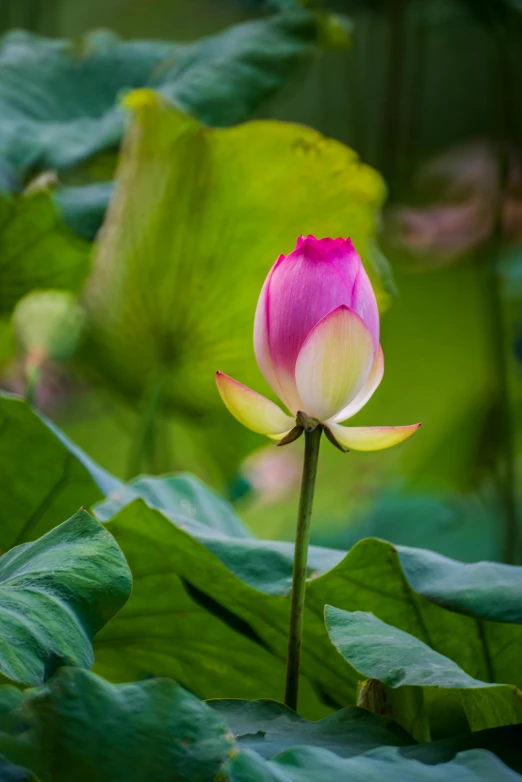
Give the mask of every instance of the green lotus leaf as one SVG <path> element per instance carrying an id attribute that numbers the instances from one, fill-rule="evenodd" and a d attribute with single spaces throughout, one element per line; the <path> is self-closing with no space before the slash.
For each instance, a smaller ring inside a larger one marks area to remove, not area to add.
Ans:
<path id="1" fill-rule="evenodd" d="M 130 782 L 146 782 L 150 780 L 175 780 L 179 782 L 208 782 L 213 779 L 233 747 L 233 738 L 218 713 L 170 680 L 158 679 L 114 686 L 91 673 L 76 668 L 63 668 L 44 686 L 27 690 L 15 700 L 8 688 L 0 688 L 0 750 L 9 761 L 31 769 L 44 782 Z"/>
<path id="2" fill-rule="evenodd" d="M 323 782 L 327 779 L 344 780 L 351 782 L 449 782 L 520 782 L 522 777 L 503 764 L 494 754 L 480 750 L 473 750 L 459 754 L 453 761 L 432 767 L 415 760 L 404 758 L 397 748 L 379 748 L 366 754 L 346 759 L 341 758 L 327 750 L 313 747 L 300 747 L 286 751 L 270 762 L 251 750 L 244 750 L 232 756 L 223 769 L 222 780 L 228 782 Z"/>
<path id="3" fill-rule="evenodd" d="M 251 539 L 253 536 L 240 520 L 229 503 L 191 474 L 178 474 L 160 477 L 143 476 L 127 484 L 121 485 L 98 506 L 96 512 L 99 520 L 108 520 L 122 507 L 136 498 L 142 498 L 151 506 L 163 510 L 168 517 L 171 513 L 173 518 L 185 517 L 191 528 L 204 534 L 205 527 L 217 533 L 222 533 L 228 537 Z"/>
<path id="4" fill-rule="evenodd" d="M 134 574 L 134 594 L 122 612 L 97 638 L 97 670 L 109 678 L 138 678 L 153 672 L 172 676 L 203 697 L 282 698 L 293 549 L 292 544 L 225 535 L 195 522 L 188 516 L 167 508 L 157 509 L 136 498 L 126 506 L 105 523 L 122 547 Z M 517 654 L 522 646 L 520 569 L 493 563 L 467 565 L 421 550 L 396 547 L 382 541 L 368 539 L 357 544 L 348 554 L 311 546 L 305 617 L 300 713 L 313 720 L 328 713 L 328 709 L 354 704 L 360 675 L 345 665 L 329 642 L 323 620 L 323 606 L 329 602 L 350 610 L 372 611 L 381 619 L 419 639 L 440 654 L 450 658 L 471 677 L 484 682 L 522 684 Z M 455 719 L 433 725 L 432 739 L 471 729 L 465 715 L 457 713 Z M 96 509 L 102 519 L 116 511 L 117 497 Z M 210 644 L 216 662 L 210 670 L 205 661 Z M 157 616 L 147 611 L 154 594 L 157 607 Z M 495 724 L 508 724 L 514 720 L 508 712 Z"/>
<path id="5" fill-rule="evenodd" d="M 71 233 L 61 222 L 50 193 L 47 189 L 37 188 L 20 196 L 9 196 L 0 194 L 0 315 L 10 313 L 19 299 L 36 288 L 78 291 L 83 282 L 89 269 L 89 245 Z"/>
<path id="6" fill-rule="evenodd" d="M 253 771 L 273 771 L 294 773 L 297 779 L 320 781 L 327 770 L 349 774 L 351 780 L 364 771 L 368 780 L 379 768 L 383 774 L 403 772 L 405 779 L 447 780 L 449 771 L 467 782 L 485 779 L 484 773 L 497 771 L 496 779 L 517 780 L 490 752 L 494 752 L 516 771 L 520 766 L 517 738 L 512 727 L 425 745 L 403 745 L 408 736 L 389 720 L 358 709 L 346 709 L 319 723 L 309 723 L 281 705 L 271 702 L 216 702 L 203 704 L 169 679 L 151 679 L 133 684 L 113 685 L 80 669 L 62 668 L 46 685 L 23 692 L 8 686 L 0 687 L 0 747 L 10 761 L 38 771 L 42 780 L 88 779 L 112 782 L 141 782 L 155 773 L 158 779 L 195 780 L 257 779 Z M 23 777 L 21 768 L 8 765 L 10 782 L 33 779 L 29 772 Z M 456 754 L 470 748 L 486 747 L 489 752 L 465 752 L 467 776 L 459 777 L 463 755 Z M 361 762 L 346 768 L 340 760 L 360 755 Z M 261 757 L 271 758 L 279 747 L 290 747 L 267 765 Z M 386 746 L 376 748 L 381 739 Z"/>
<path id="7" fill-rule="evenodd" d="M 210 37 L 188 44 L 163 41 L 122 41 L 115 33 L 100 31 L 88 34 L 78 41 L 52 39 L 21 31 L 8 32 L 0 42 L 0 189 L 18 189 L 29 173 L 54 169 L 69 179 L 71 169 L 84 167 L 95 156 L 118 148 L 124 128 L 124 115 L 119 106 L 121 95 L 129 90 L 146 86 L 160 90 L 182 109 L 194 114 L 207 124 L 217 126 L 233 124 L 246 119 L 263 100 L 282 87 L 297 65 L 311 55 L 320 32 L 316 17 L 302 7 L 234 26 Z M 57 198 L 66 219 L 82 236 L 92 237 L 100 225 L 110 191 L 102 186 L 94 189 L 77 185 L 72 192 L 62 191 Z"/>
<path id="8" fill-rule="evenodd" d="M 423 744 L 412 743 L 411 738 L 397 723 L 385 717 L 360 708 L 348 707 L 316 722 L 305 720 L 280 703 L 269 701 L 215 700 L 208 703 L 222 715 L 235 737 L 240 749 L 250 749 L 268 760 L 292 747 L 303 746 L 326 749 L 341 757 L 352 757 L 381 746 L 397 746 L 404 757 L 415 759 L 430 765 L 445 763 L 454 759 L 458 753 L 471 749 L 485 749 L 497 755 L 504 763 L 517 772 L 522 773 L 522 759 L 518 749 L 522 735 L 522 724 L 455 735 L 449 738 Z"/>
<path id="9" fill-rule="evenodd" d="M 305 745 L 324 748 L 342 757 L 351 757 L 381 746 L 407 746 L 412 744 L 412 737 L 391 720 L 355 707 L 348 707 L 316 722 L 305 720 L 283 704 L 273 701 L 216 700 L 207 702 L 224 718 L 241 749 L 249 748 L 268 759 L 293 746 Z"/>
<path id="10" fill-rule="evenodd" d="M 499 757 L 504 763 L 517 772 L 522 772 L 522 759 L 518 748 L 522 737 L 522 724 L 455 735 L 449 738 L 423 744 L 412 743 L 411 737 L 396 722 L 362 708 L 348 707 L 316 722 L 306 720 L 282 704 L 272 701 L 215 700 L 207 702 L 222 715 L 236 739 L 239 749 L 251 749 L 266 759 L 271 759 L 290 748 L 300 746 L 326 749 L 338 756 L 346 758 L 365 753 L 380 746 L 397 746 L 404 757 L 418 760 L 429 765 L 441 764 L 453 760 L 458 753 L 471 749 L 486 749 Z"/>
<path id="11" fill-rule="evenodd" d="M 263 120 L 225 129 L 212 129 L 179 112 L 150 91 L 137 91 L 126 98 L 135 113 L 122 153 L 115 194 L 97 247 L 85 300 L 91 327 L 91 339 L 87 355 L 89 362 L 109 384 L 135 403 L 159 384 L 164 407 L 213 426 L 225 412 L 214 385 L 214 370 L 221 369 L 249 385 L 263 386 L 252 350 L 252 326 L 256 302 L 266 274 L 280 253 L 292 251 L 298 234 L 312 233 L 319 236 L 351 235 L 370 273 L 381 305 L 389 300 L 382 273 L 373 262 L 378 211 L 384 196 L 384 185 L 378 173 L 361 163 L 351 149 L 306 127 Z"/>
<path id="12" fill-rule="evenodd" d="M 233 576 L 229 570 L 183 527 L 193 529 L 188 518 L 178 517 L 179 526 L 160 512 L 150 509 L 140 500 L 136 500 L 105 525 L 111 533 L 118 536 L 133 574 L 133 596 L 127 607 L 97 639 L 95 671 L 111 681 L 137 680 L 151 675 L 169 676 L 200 697 L 225 698 L 280 699 L 284 690 L 285 670 L 283 649 L 286 645 L 287 599 L 259 592 Z M 229 555 L 244 566 L 244 573 L 269 583 L 271 573 L 276 582 L 286 558 L 271 554 L 271 546 L 259 540 L 244 548 L 245 538 L 227 538 L 206 528 L 203 539 L 212 544 L 230 542 Z M 322 703 L 314 682 L 304 679 L 301 692 L 303 712 L 308 716 L 325 716 L 331 710 Z M 251 553 L 249 564 L 245 562 L 246 549 Z M 343 664 L 339 659 L 337 674 L 341 675 Z M 228 593 L 230 600 L 223 600 L 223 591 Z M 335 652 L 329 656 L 337 663 Z M 275 636 L 276 644 L 268 636 Z"/>
<path id="13" fill-rule="evenodd" d="M 454 662 L 431 648 L 417 638 L 383 622 L 372 614 L 361 612 L 348 612 L 326 605 L 325 618 L 330 638 L 341 655 L 364 681 L 359 692 L 359 702 L 370 710 L 382 714 L 393 713 L 395 719 L 419 740 L 430 741 L 432 721 L 443 723 L 436 726 L 439 733 L 443 732 L 445 723 L 458 719 L 462 715 L 473 731 L 509 724 L 522 723 L 522 692 L 512 685 L 491 683 L 475 679 L 466 673 Z"/>
<path id="14" fill-rule="evenodd" d="M 283 692 L 293 545 L 282 541 L 258 541 L 250 535 L 232 509 L 199 482 L 186 476 L 139 479 L 126 486 L 102 470 L 21 400 L 0 396 L 1 427 L 0 448 L 4 448 L 5 479 L 0 488 L 0 544 L 4 549 L 42 534 L 80 504 L 93 505 L 106 493 L 110 497 L 95 510 L 122 547 L 134 574 L 133 594 L 125 607 L 95 639 L 97 671 L 114 680 L 129 680 L 151 675 L 169 675 L 201 697 L 281 700 Z M 329 640 L 323 621 L 324 604 L 333 604 L 347 611 L 372 611 L 381 620 L 420 639 L 433 650 L 455 662 L 468 676 L 483 682 L 507 683 L 522 687 L 518 654 L 522 646 L 522 589 L 519 568 L 493 563 L 464 564 L 433 553 L 370 539 L 356 544 L 349 553 L 312 546 L 310 550 L 300 712 L 313 720 L 327 715 L 333 708 L 354 705 L 359 677 L 340 657 Z M 453 730 L 470 730 L 467 721 L 452 724 L 449 719 L 442 736 Z M 432 728 L 432 739 L 441 736 Z M 212 665 L 207 664 L 212 648 Z"/>
<path id="15" fill-rule="evenodd" d="M 0 622 L 2 629 L 0 640 L 0 672 L 3 677 L 26 684 L 41 684 L 61 665 L 78 665 L 88 668 L 93 664 L 92 638 L 119 610 L 128 598 L 131 588 L 131 576 L 123 555 L 114 540 L 102 526 L 83 509 L 68 521 L 61 524 L 36 541 L 16 546 L 0 558 Z"/>
<path id="16" fill-rule="evenodd" d="M 423 744 L 415 744 L 401 749 L 401 753 L 406 757 L 414 758 L 431 765 L 449 762 L 459 753 L 471 749 L 485 749 L 495 754 L 507 765 L 518 773 L 522 773 L 522 759 L 518 749 L 522 736 L 522 724 L 510 726 L 483 730 L 472 733 L 460 734 L 444 739 Z"/>
<path id="17" fill-rule="evenodd" d="M 88 456 L 75 446 L 50 422 L 38 414 L 23 399 L 0 393 L 0 460 L 3 466 L 0 494 L 0 552 L 6 552 L 14 546 L 33 540 L 49 531 L 61 521 L 73 515 L 80 506 L 88 507 L 123 485 L 116 479 L 90 460 Z"/>
<path id="18" fill-rule="evenodd" d="M 19 30 L 5 34 L 0 43 L 0 136 L 4 157 L 16 172 L 22 173 L 29 169 L 67 169 L 85 161 L 100 152 L 116 148 L 121 138 L 125 120 L 118 106 L 122 91 L 145 86 L 160 89 L 183 109 L 194 112 L 207 124 L 226 125 L 241 121 L 268 95 L 280 87 L 295 63 L 313 43 L 315 35 L 314 17 L 303 9 L 239 25 L 191 44 L 162 41 L 122 41 L 114 32 L 100 31 L 88 34 L 77 42 L 47 38 Z M 29 82 L 32 90 L 24 89 Z"/>
<path id="19" fill-rule="evenodd" d="M 95 182 L 82 185 L 60 187 L 55 192 L 55 202 L 66 223 L 76 234 L 86 239 L 91 239 L 95 236 L 103 222 L 106 210 L 113 191 L 113 182 Z"/>

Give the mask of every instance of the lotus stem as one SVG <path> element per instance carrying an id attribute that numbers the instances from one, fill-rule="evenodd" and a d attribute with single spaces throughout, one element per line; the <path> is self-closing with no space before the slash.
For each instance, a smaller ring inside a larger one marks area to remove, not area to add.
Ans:
<path id="1" fill-rule="evenodd" d="M 296 712 L 297 708 L 298 695 L 306 585 L 308 551 L 310 534 L 310 526 L 322 427 L 318 426 L 311 431 L 305 431 L 305 450 L 295 545 L 290 613 L 288 650 L 285 697 L 285 704 Z"/>

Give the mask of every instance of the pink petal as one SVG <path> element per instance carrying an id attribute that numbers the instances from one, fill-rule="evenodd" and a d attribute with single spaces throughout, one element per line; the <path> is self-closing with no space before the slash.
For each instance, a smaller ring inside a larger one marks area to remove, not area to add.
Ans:
<path id="1" fill-rule="evenodd" d="M 295 414 L 302 406 L 295 383 L 293 371 L 289 373 L 283 368 L 279 366 L 279 372 L 276 372 L 269 347 L 268 333 L 268 305 L 267 294 L 272 273 L 279 263 L 285 256 L 281 255 L 269 274 L 263 286 L 257 305 L 254 322 L 254 349 L 258 365 L 264 377 L 278 397 L 282 400 L 289 410 Z"/>
<path id="2" fill-rule="evenodd" d="M 344 245 L 348 240 L 340 237 L 336 239 L 328 238 L 317 239 L 312 235 L 305 236 L 307 237 L 300 236 L 297 241 L 295 250 L 301 249 L 307 247 L 323 256 L 329 253 L 331 250 L 340 245 Z"/>
<path id="3" fill-rule="evenodd" d="M 349 305 L 361 318 L 371 333 L 375 350 L 379 347 L 380 326 L 379 315 L 376 299 L 371 283 L 362 263 L 360 263 L 359 270 L 353 286 L 351 304 Z"/>

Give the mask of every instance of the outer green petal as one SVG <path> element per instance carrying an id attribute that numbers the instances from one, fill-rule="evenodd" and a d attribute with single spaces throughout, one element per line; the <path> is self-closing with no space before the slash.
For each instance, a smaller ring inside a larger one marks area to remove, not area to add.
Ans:
<path id="1" fill-rule="evenodd" d="M 218 371 L 216 375 L 217 388 L 226 407 L 235 418 L 246 427 L 259 434 L 281 436 L 295 425 L 295 420 L 284 413 L 275 403 L 225 374 Z"/>
<path id="2" fill-rule="evenodd" d="M 328 428 L 341 446 L 348 450 L 369 451 L 373 451 L 385 449 L 397 444 L 405 440 L 413 434 L 422 425 L 419 423 L 413 425 L 403 426 L 361 427 L 347 427 L 334 423 L 329 423 Z"/>

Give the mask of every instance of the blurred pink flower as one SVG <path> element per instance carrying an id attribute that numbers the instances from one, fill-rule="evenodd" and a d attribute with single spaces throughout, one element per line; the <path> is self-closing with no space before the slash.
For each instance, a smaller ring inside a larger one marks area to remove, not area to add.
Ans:
<path id="1" fill-rule="evenodd" d="M 487 140 L 458 146 L 437 157 L 421 169 L 414 185 L 415 194 L 428 194 L 428 203 L 418 207 L 403 205 L 390 208 L 387 215 L 387 236 L 390 243 L 435 264 L 448 263 L 485 243 L 491 237 L 498 214 L 500 194 L 499 159 L 498 152 Z M 513 148 L 508 151 L 508 166 L 507 181 L 502 199 L 501 214 L 503 233 L 506 241 L 518 241 L 522 239 L 522 163 L 517 150 Z"/>
<path id="2" fill-rule="evenodd" d="M 241 466 L 241 473 L 248 481 L 255 493 L 258 505 L 267 505 L 275 503 L 283 499 L 292 492 L 299 485 L 301 474 L 300 458 L 295 450 L 289 449 L 276 449 L 269 446 L 255 452 L 245 459 Z"/>

